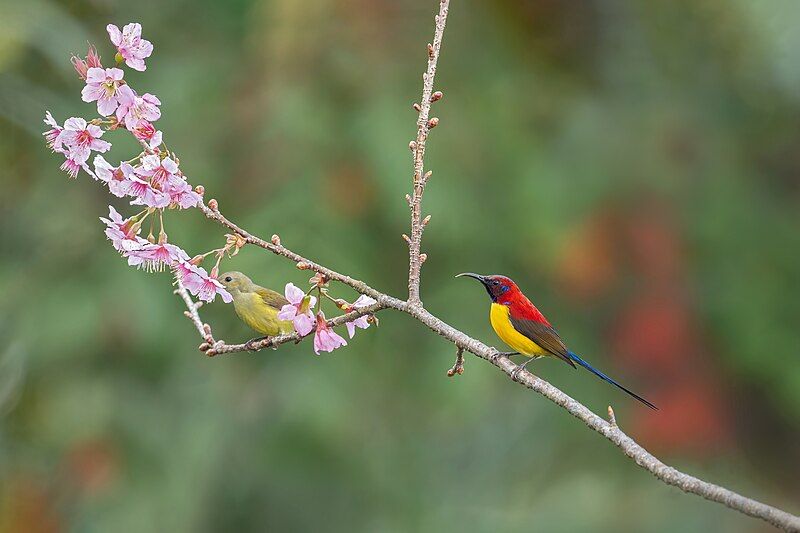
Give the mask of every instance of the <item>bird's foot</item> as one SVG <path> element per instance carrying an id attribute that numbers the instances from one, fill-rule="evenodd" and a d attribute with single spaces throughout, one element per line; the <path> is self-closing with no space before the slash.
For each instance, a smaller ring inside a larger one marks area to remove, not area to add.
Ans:
<path id="1" fill-rule="evenodd" d="M 503 352 L 497 351 L 492 358 L 492 362 L 496 362 L 498 358 L 503 357 L 510 357 L 515 355 L 519 355 L 519 352 Z"/>
<path id="2" fill-rule="evenodd" d="M 523 363 L 519 365 L 512 371 L 511 376 L 512 381 L 518 381 L 518 376 L 521 371 L 525 370 L 526 367 L 528 363 L 534 359 L 529 359 Z"/>
<path id="3" fill-rule="evenodd" d="M 261 348 L 255 348 L 255 343 L 256 343 L 263 340 L 269 339 L 269 336 L 263 336 L 265 337 L 260 337 L 251 339 L 246 342 L 245 344 L 245 348 L 249 351 L 256 351 Z"/>

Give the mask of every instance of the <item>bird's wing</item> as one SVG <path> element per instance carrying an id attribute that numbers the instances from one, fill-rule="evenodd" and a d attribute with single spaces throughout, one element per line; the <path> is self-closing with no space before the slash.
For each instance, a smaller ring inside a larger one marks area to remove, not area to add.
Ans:
<path id="1" fill-rule="evenodd" d="M 574 363 L 568 355 L 568 350 L 555 329 L 540 322 L 528 319 L 516 318 L 509 316 L 512 326 L 520 333 L 534 342 L 552 355 L 575 367 Z"/>
<path id="2" fill-rule="evenodd" d="M 269 306 L 279 310 L 285 305 L 289 303 L 282 295 L 273 290 L 262 287 L 257 287 L 255 291 L 262 299 Z"/>

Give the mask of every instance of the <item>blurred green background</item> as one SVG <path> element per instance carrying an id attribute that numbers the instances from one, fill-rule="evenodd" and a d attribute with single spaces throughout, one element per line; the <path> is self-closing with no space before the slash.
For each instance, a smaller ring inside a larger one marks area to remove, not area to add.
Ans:
<path id="1" fill-rule="evenodd" d="M 316 358 L 309 342 L 270 351 L 209 359 L 197 352 L 198 338 L 171 289 L 171 278 L 129 269 L 106 241 L 99 220 L 110 202 L 128 216 L 135 211 L 85 176 L 70 182 L 42 141 L 42 116 L 94 116 L 95 104 L 84 104 L 68 53 L 85 53 L 87 39 L 96 45 L 107 65 L 113 56 L 104 25 L 140 21 L 156 48 L 145 73 L 124 74 L 137 90 L 161 97 L 165 137 L 192 183 L 202 184 L 229 217 L 264 237 L 279 233 L 288 247 L 397 296 L 406 295 L 407 249 L 399 234 L 407 231 L 411 165 L 407 144 L 415 133 L 415 112 L 437 1 L 307 0 L 158 2 L 1 0 L 0 16 L 0 532 L 109 531 L 765 531 L 761 523 L 661 484 L 565 412 L 471 356 L 463 376 L 447 379 L 454 347 L 402 314 L 383 312 L 380 327 L 359 333 L 348 348 Z M 510 275 L 536 301 L 578 352 L 663 408 L 654 414 L 599 380 L 550 359 L 531 368 L 601 414 L 612 403 L 622 428 L 670 464 L 791 511 L 800 511 L 800 327 L 800 52 L 800 4 L 795 0 L 547 0 L 480 2 L 454 1 L 435 87 L 446 95 L 433 107 L 442 124 L 431 134 L 426 165 L 434 171 L 423 203 L 433 217 L 424 239 L 423 301 L 434 314 L 492 344 L 484 289 L 453 274 L 466 270 Z M 245 271 L 263 285 L 304 284 L 309 275 L 277 257 L 248 249 L 222 267 Z M 168 212 L 169 238 L 195 254 L 222 245 L 224 232 L 197 212 Z M 220 301 L 201 309 L 218 337 L 240 342 L 253 336 Z M 121 134 L 110 134 L 112 162 L 134 156 L 134 144 Z M 348 288 L 334 285 L 335 296 L 354 298 Z"/>

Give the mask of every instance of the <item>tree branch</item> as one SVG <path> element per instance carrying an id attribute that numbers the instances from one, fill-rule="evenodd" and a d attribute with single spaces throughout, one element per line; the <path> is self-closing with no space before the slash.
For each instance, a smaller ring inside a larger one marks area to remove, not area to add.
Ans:
<path id="1" fill-rule="evenodd" d="M 419 113 L 417 138 L 411 144 L 414 162 L 413 196 L 407 196 L 412 213 L 409 246 L 409 300 L 404 301 L 374 289 L 365 283 L 316 263 L 284 247 L 276 235 L 271 241 L 265 241 L 236 225 L 221 214 L 216 201 L 209 201 L 209 206 L 201 205 L 201 209 L 207 217 L 242 236 L 246 242 L 296 262 L 299 268 L 311 270 L 323 274 L 330 280 L 340 282 L 377 300 L 375 305 L 334 318 L 327 323 L 331 326 L 340 325 L 361 315 L 387 308 L 398 310 L 411 316 L 439 335 L 456 345 L 459 353 L 466 351 L 488 361 L 510 377 L 517 368 L 515 364 L 496 350 L 456 329 L 426 310 L 419 297 L 420 270 L 425 257 L 420 252 L 421 235 L 427 219 L 421 219 L 421 201 L 428 175 L 423 174 L 425 145 L 430 130 L 439 120 L 429 118 L 430 104 L 441 97 L 440 93 L 433 94 L 433 82 L 448 10 L 449 0 L 441 0 L 433 44 L 428 46 L 428 68 L 424 75 L 422 101 L 417 105 Z M 684 492 L 698 495 L 788 531 L 800 531 L 800 517 L 743 496 L 727 489 L 681 472 L 663 463 L 619 429 L 612 414 L 610 423 L 546 381 L 524 370 L 517 373 L 515 381 L 540 394 L 565 410 L 614 444 L 637 464 L 663 482 L 676 487 Z M 188 308 L 187 314 L 204 341 L 205 352 L 211 355 L 247 350 L 247 344 L 228 345 L 221 341 L 214 341 L 209 327 L 200 320 L 197 306 L 179 282 L 176 292 L 181 296 Z M 295 333 L 275 337 L 254 343 L 251 347 L 275 347 L 287 342 L 300 340 L 299 335 Z"/>
<path id="2" fill-rule="evenodd" d="M 434 99 L 433 87 L 440 50 L 448 13 L 449 0 L 440 0 L 439 12 L 435 19 L 435 30 L 433 43 L 427 45 L 428 55 L 427 69 L 423 76 L 423 89 L 420 103 L 414 105 L 419 112 L 417 123 L 417 139 L 409 144 L 412 151 L 414 168 L 413 179 L 413 191 L 409 201 L 411 212 L 411 235 L 408 239 L 409 251 L 409 258 L 408 301 L 414 305 L 421 305 L 420 294 L 420 275 L 422 263 L 426 260 L 426 255 L 420 253 L 422 233 L 429 218 L 422 220 L 421 209 L 421 202 L 427 180 L 430 176 L 430 172 L 424 173 L 424 157 L 427 138 L 430 130 L 438 124 L 438 118 L 429 118 L 432 102 L 441 98 L 441 93 L 437 92 Z"/>

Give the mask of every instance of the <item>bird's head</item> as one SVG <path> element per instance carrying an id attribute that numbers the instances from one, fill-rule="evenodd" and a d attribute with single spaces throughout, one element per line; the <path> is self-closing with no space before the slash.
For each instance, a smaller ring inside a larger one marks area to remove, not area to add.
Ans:
<path id="1" fill-rule="evenodd" d="M 250 289 L 253 285 L 251 279 L 242 273 L 237 271 L 231 271 L 220 275 L 218 279 L 230 293 L 239 292 L 251 292 Z"/>
<path id="2" fill-rule="evenodd" d="M 503 304 L 510 303 L 519 292 L 517 285 L 508 277 L 500 275 L 481 275 L 473 273 L 460 273 L 456 277 L 466 276 L 477 280 L 483 284 L 493 302 Z"/>

